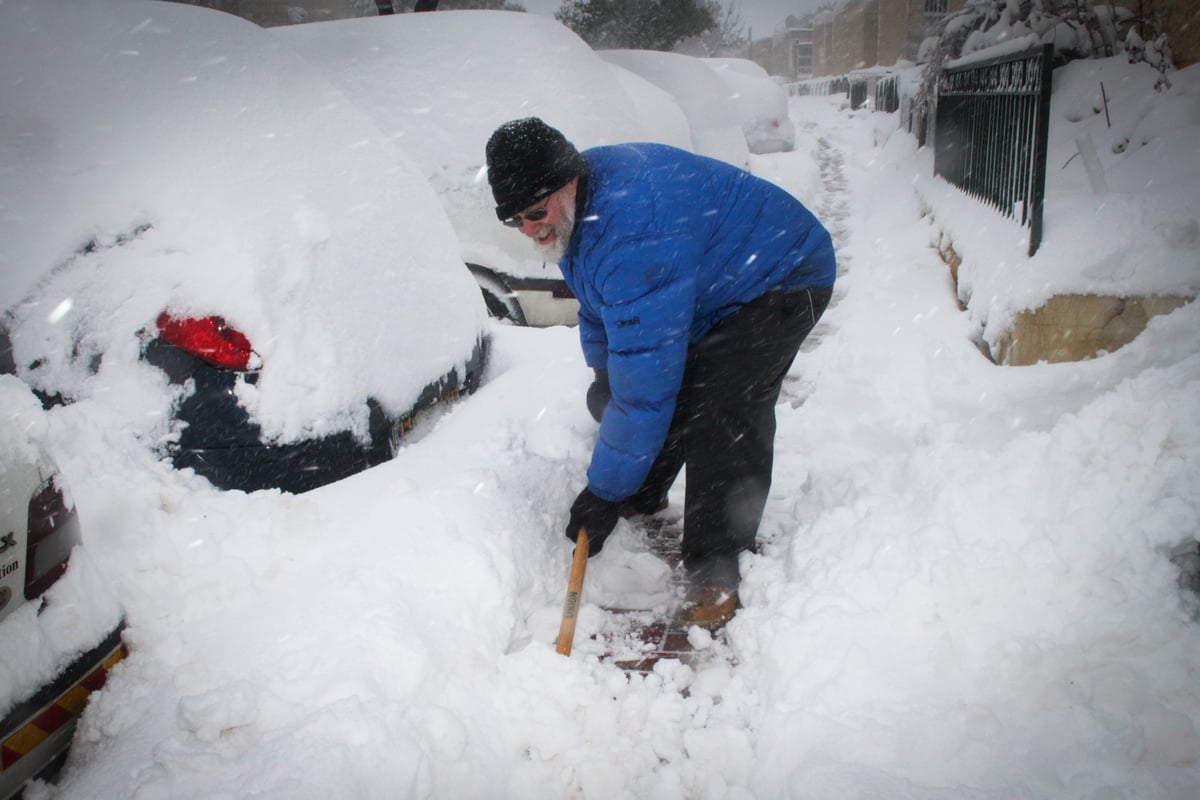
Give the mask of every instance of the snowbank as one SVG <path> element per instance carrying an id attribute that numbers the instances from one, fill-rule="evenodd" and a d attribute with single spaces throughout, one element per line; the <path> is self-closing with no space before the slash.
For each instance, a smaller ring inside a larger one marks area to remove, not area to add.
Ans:
<path id="1" fill-rule="evenodd" d="M 986 341 L 993 345 L 1009 330 L 1018 312 L 1035 309 L 1057 294 L 1093 294 L 1117 296 L 1196 296 L 1200 287 L 1200 127 L 1200 64 L 1171 74 L 1171 87 L 1158 94 L 1153 89 L 1159 73 L 1145 64 L 1129 64 L 1123 56 L 1109 59 L 1076 61 L 1055 71 L 1050 130 L 1043 241 L 1036 255 L 1028 257 L 1028 231 L 997 211 L 966 198 L 960 191 L 932 175 L 931 153 L 914 162 L 906 146 L 898 146 L 897 169 L 917 164 L 913 179 L 918 192 L 963 263 L 958 273 L 959 294 Z"/>

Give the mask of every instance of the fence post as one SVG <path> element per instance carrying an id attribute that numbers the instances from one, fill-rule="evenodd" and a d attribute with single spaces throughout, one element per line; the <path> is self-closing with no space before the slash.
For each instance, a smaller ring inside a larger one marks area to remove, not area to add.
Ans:
<path id="1" fill-rule="evenodd" d="M 1043 46 L 1041 62 L 1040 88 L 1033 155 L 1033 185 L 1030 195 L 1031 211 L 1029 256 L 1034 255 L 1040 245 L 1043 231 L 1043 213 L 1047 162 L 1048 134 L 1051 97 L 1053 45 L 1047 44 Z"/>

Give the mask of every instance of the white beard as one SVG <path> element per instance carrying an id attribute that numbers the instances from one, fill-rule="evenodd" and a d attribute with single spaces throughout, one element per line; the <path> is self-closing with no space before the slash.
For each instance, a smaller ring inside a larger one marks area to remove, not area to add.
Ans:
<path id="1" fill-rule="evenodd" d="M 538 245 L 545 259 L 556 264 L 560 262 L 566 250 L 575 226 L 575 211 L 574 204 L 567 204 L 555 198 L 554 202 L 560 202 L 562 206 L 560 221 L 550 226 L 555 235 L 550 243 L 545 245 Z"/>

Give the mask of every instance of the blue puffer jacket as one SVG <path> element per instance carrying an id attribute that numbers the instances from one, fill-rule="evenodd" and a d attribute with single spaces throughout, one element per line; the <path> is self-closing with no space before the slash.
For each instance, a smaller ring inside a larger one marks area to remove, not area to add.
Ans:
<path id="1" fill-rule="evenodd" d="M 617 501 L 637 491 L 665 440 L 682 379 L 689 344 L 702 338 L 722 318 L 771 289 L 830 287 L 835 279 L 835 260 L 831 237 L 808 209 L 781 188 L 722 162 L 654 143 L 596 147 L 583 153 L 591 169 L 575 231 L 559 267 L 580 303 L 579 333 L 588 366 L 608 369 L 613 397 L 604 415 L 588 474 L 590 490 L 601 498 Z"/>

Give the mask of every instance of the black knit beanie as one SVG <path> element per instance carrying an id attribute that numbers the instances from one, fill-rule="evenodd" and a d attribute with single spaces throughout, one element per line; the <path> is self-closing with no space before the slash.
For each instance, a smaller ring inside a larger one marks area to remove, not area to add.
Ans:
<path id="1" fill-rule="evenodd" d="M 501 220 L 507 219 L 566 185 L 571 179 L 584 173 L 587 164 L 573 145 L 557 130 L 535 116 L 506 122 L 493 133 L 486 146 L 487 172 L 495 201 L 497 217 Z"/>

